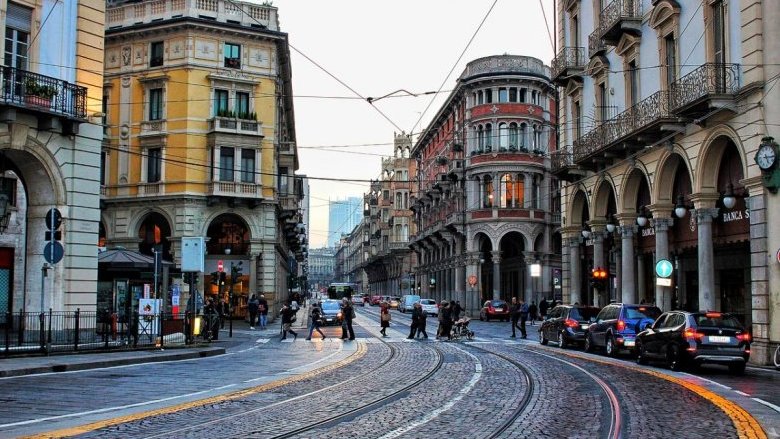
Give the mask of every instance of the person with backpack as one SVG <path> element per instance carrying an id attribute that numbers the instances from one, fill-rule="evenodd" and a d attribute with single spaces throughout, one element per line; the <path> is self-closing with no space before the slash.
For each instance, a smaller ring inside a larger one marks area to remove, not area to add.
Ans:
<path id="1" fill-rule="evenodd" d="M 342 335 L 341 339 L 343 340 L 348 338 L 351 341 L 355 339 L 354 331 L 352 324 L 353 319 L 356 317 L 355 312 L 350 300 L 345 297 L 342 301 Z"/>
<path id="2" fill-rule="evenodd" d="M 263 294 L 260 294 L 258 301 L 259 325 L 261 330 L 266 330 L 267 321 L 268 307 L 268 303 Z"/>
<path id="3" fill-rule="evenodd" d="M 255 323 L 257 316 L 259 308 L 259 301 L 254 293 L 248 303 L 249 320 L 250 326 L 250 330 L 254 330 Z"/>
<path id="4" fill-rule="evenodd" d="M 321 331 L 320 327 L 322 323 L 321 319 L 322 315 L 321 306 L 319 302 L 314 302 L 311 306 L 310 316 L 311 320 L 308 337 L 307 336 L 306 340 L 311 340 L 314 330 L 316 330 L 321 335 L 321 339 L 325 341 L 326 335 Z"/>

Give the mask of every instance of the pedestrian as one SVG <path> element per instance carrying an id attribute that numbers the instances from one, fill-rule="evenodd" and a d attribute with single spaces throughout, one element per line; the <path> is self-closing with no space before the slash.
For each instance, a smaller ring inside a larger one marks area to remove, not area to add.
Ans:
<path id="1" fill-rule="evenodd" d="M 204 309 L 204 315 L 206 322 L 206 336 L 209 341 L 213 339 L 218 339 L 219 333 L 219 320 L 218 305 L 215 305 L 213 298 L 209 298 L 207 303 Z"/>
<path id="2" fill-rule="evenodd" d="M 350 300 L 345 297 L 342 301 L 342 319 L 343 317 L 342 326 L 342 340 L 347 339 L 351 341 L 355 339 L 355 337 L 352 322 L 355 317 L 356 317 L 354 309 Z"/>
<path id="3" fill-rule="evenodd" d="M 461 316 L 461 314 L 463 310 L 461 306 L 459 301 L 455 301 L 453 307 L 452 314 L 452 318 L 453 322 L 459 320 Z"/>
<path id="4" fill-rule="evenodd" d="M 419 302 L 416 302 L 414 307 L 413 307 L 411 319 L 410 332 L 407 339 L 414 339 L 416 333 L 418 328 L 420 318 L 420 314 L 417 309 L 416 306 Z"/>
<path id="5" fill-rule="evenodd" d="M 526 340 L 527 336 L 526 327 L 526 321 L 528 320 L 529 310 L 529 305 L 522 300 L 520 300 L 520 330 L 522 335 L 521 338 Z"/>
<path id="6" fill-rule="evenodd" d="M 512 333 L 511 338 L 516 338 L 516 329 L 520 329 L 518 324 L 520 317 L 520 304 L 517 299 L 517 297 L 512 297 L 511 302 L 510 309 L 512 328 Z"/>
<path id="7" fill-rule="evenodd" d="M 415 337 L 419 338 L 421 333 L 426 340 L 428 336 L 426 330 L 426 325 L 427 313 L 422 309 L 422 305 L 418 302 L 414 303 L 413 317 L 414 319 L 414 313 L 419 313 L 418 318 L 417 325 L 417 329 Z"/>
<path id="8" fill-rule="evenodd" d="M 380 332 L 383 337 L 387 337 L 386 330 L 390 325 L 391 317 L 388 304 L 385 302 L 380 302 L 380 325 L 381 329 Z"/>
<path id="9" fill-rule="evenodd" d="M 268 303 L 265 298 L 264 294 L 260 294 L 258 301 L 259 325 L 261 330 L 265 330 L 267 325 Z"/>
<path id="10" fill-rule="evenodd" d="M 442 338 L 446 336 L 448 340 L 451 340 L 451 331 L 453 320 L 453 310 L 451 305 L 446 301 L 441 301 L 440 316 L 441 316 L 440 323 L 440 335 Z"/>
<path id="11" fill-rule="evenodd" d="M 282 307 L 280 311 L 281 318 L 282 322 L 282 336 L 281 340 L 287 339 L 287 334 L 288 332 L 293 335 L 294 339 L 293 340 L 297 339 L 297 333 L 291 329 L 291 327 L 296 311 L 293 310 L 289 304 L 285 303 Z"/>
<path id="12" fill-rule="evenodd" d="M 540 303 L 539 306 L 539 310 L 541 318 L 541 320 L 544 320 L 546 316 L 548 308 L 548 303 L 547 299 L 543 299 Z"/>
<path id="13" fill-rule="evenodd" d="M 537 306 L 534 300 L 529 307 L 529 315 L 530 321 L 531 326 L 534 326 L 534 321 L 536 320 L 537 312 Z"/>
<path id="14" fill-rule="evenodd" d="M 248 303 L 247 308 L 249 313 L 249 317 L 250 329 L 253 330 L 255 329 L 255 322 L 257 317 L 259 306 L 259 301 L 254 293 Z"/>
<path id="15" fill-rule="evenodd" d="M 322 322 L 321 320 L 322 314 L 321 309 L 321 305 L 319 302 L 315 302 L 311 305 L 310 318 L 311 320 L 308 337 L 307 336 L 306 340 L 311 340 L 314 329 L 321 335 L 322 340 L 325 340 L 326 336 L 321 330 L 320 327 Z"/>

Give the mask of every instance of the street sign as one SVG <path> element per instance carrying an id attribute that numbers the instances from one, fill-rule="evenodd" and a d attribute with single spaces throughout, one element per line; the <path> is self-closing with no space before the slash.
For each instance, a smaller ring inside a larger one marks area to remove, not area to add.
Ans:
<path id="1" fill-rule="evenodd" d="M 659 277 L 656 279 L 656 283 L 658 286 L 662 286 L 671 287 L 672 283 L 672 279 L 670 278 L 663 278 Z"/>
<path id="2" fill-rule="evenodd" d="M 217 265 L 217 270 L 218 272 L 222 272 L 224 271 L 224 267 L 223 260 L 218 260 Z"/>
<path id="3" fill-rule="evenodd" d="M 51 208 L 46 215 L 46 225 L 49 230 L 55 230 L 59 228 L 61 224 L 62 220 L 61 212 L 55 208 Z"/>
<path id="4" fill-rule="evenodd" d="M 51 264 L 55 264 L 61 261 L 64 255 L 64 249 L 61 243 L 57 241 L 45 243 L 44 252 L 44 257 L 47 262 Z"/>
<path id="5" fill-rule="evenodd" d="M 473 287 L 476 286 L 477 282 L 477 276 L 475 275 L 471 275 L 468 277 L 468 281 L 469 285 Z"/>
<path id="6" fill-rule="evenodd" d="M 657 261 L 655 269 L 658 277 L 663 278 L 669 278 L 673 271 L 673 265 L 669 260 L 665 259 L 661 259 Z"/>

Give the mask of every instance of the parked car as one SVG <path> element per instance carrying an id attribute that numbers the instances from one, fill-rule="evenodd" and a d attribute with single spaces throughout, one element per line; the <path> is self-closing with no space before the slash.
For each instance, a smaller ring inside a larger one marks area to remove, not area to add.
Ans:
<path id="1" fill-rule="evenodd" d="M 689 366 L 695 367 L 704 363 L 726 364 L 732 374 L 742 374 L 749 359 L 751 335 L 733 315 L 717 312 L 700 312 L 670 311 L 661 315 L 652 326 L 639 333 L 636 338 L 637 362 L 644 365 L 649 361 L 663 361 L 671 370 L 681 370 Z"/>
<path id="2" fill-rule="evenodd" d="M 389 297 L 388 299 L 388 303 L 391 309 L 398 309 L 399 305 L 401 300 L 400 297 Z"/>
<path id="3" fill-rule="evenodd" d="M 596 322 L 590 324 L 587 331 L 585 341 L 585 351 L 590 352 L 597 348 L 603 348 L 608 356 L 616 356 L 622 349 L 634 350 L 636 335 L 654 322 L 661 314 L 660 309 L 652 305 L 612 303 L 608 305 L 601 310 L 596 318 Z"/>
<path id="4" fill-rule="evenodd" d="M 420 299 L 419 301 L 422 307 L 422 310 L 428 315 L 434 316 L 438 316 L 439 309 L 438 305 L 436 301 L 432 299 Z"/>
<path id="5" fill-rule="evenodd" d="M 596 307 L 589 306 L 569 305 L 559 305 L 549 311 L 545 319 L 541 324 L 539 329 L 540 343 L 546 345 L 549 340 L 557 341 L 559 347 L 564 348 L 571 344 L 583 344 L 585 340 L 585 334 L 590 324 L 595 321 L 600 309 Z"/>
<path id="6" fill-rule="evenodd" d="M 352 297 L 351 295 L 351 301 L 353 305 L 360 306 L 364 306 L 365 304 L 362 296 L 357 295 L 353 295 Z"/>
<path id="7" fill-rule="evenodd" d="M 422 298 L 418 295 L 413 295 L 409 294 L 402 296 L 399 303 L 398 310 L 403 313 L 407 312 L 407 311 L 411 312 L 415 303 Z"/>
<path id="8" fill-rule="evenodd" d="M 509 321 L 510 317 L 510 311 L 508 303 L 503 300 L 489 300 L 484 302 L 483 306 L 480 312 L 480 320 L 490 321 L 492 319 L 497 319 L 505 321 Z"/>
<path id="9" fill-rule="evenodd" d="M 328 299 L 322 301 L 322 319 L 324 325 L 341 325 L 342 315 L 340 301 L 336 300 L 332 300 Z"/>

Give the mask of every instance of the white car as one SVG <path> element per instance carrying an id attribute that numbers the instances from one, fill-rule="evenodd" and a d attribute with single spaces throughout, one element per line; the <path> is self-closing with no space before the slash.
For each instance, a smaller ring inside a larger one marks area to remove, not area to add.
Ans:
<path id="1" fill-rule="evenodd" d="M 420 299 L 419 302 L 421 305 L 423 310 L 427 315 L 438 316 L 438 312 L 439 310 L 438 305 L 435 300 L 431 299 Z"/>

